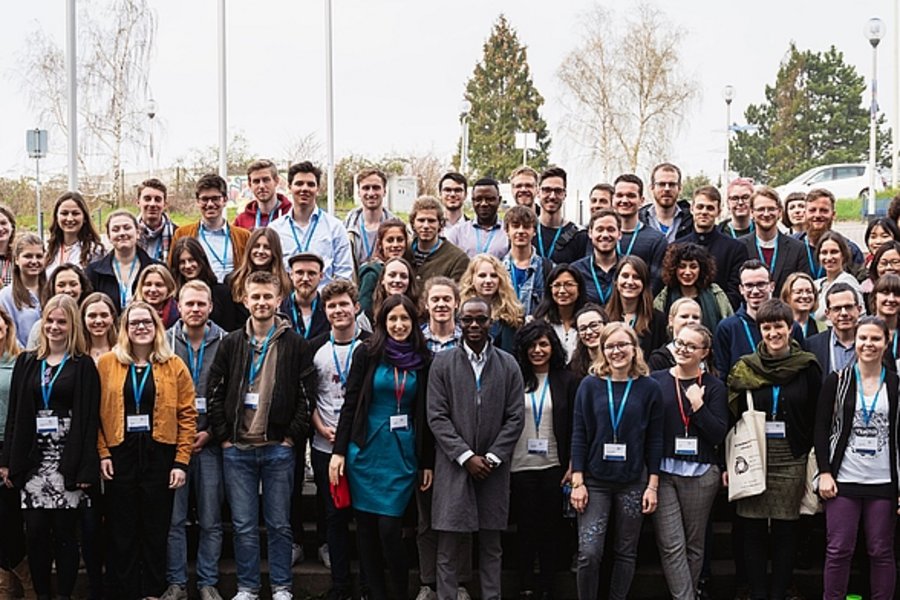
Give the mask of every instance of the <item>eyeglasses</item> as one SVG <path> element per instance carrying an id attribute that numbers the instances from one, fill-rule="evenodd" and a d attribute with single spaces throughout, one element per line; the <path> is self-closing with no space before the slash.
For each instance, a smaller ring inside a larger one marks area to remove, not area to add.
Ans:
<path id="1" fill-rule="evenodd" d="M 603 328 L 604 324 L 602 321 L 598 320 L 586 324 L 582 326 L 577 327 L 577 332 L 580 336 L 590 332 L 598 333 Z"/>
<path id="2" fill-rule="evenodd" d="M 485 325 L 490 321 L 490 317 L 485 315 L 471 316 L 465 316 L 459 317 L 459 320 L 462 325 L 467 326 L 477 323 L 479 325 Z"/>
<path id="3" fill-rule="evenodd" d="M 571 281 L 567 281 L 563 282 L 558 282 L 554 283 L 550 286 L 553 291 L 570 290 L 574 290 L 578 288 L 577 282 Z"/>
<path id="4" fill-rule="evenodd" d="M 539 192 L 543 195 L 548 196 L 553 195 L 560 196 L 564 196 L 566 193 L 566 189 L 559 187 L 541 187 Z"/>
<path id="5" fill-rule="evenodd" d="M 732 202 L 736 204 L 740 204 L 749 202 L 751 194 L 744 194 L 742 195 L 736 195 L 728 196 L 728 201 Z"/>
<path id="6" fill-rule="evenodd" d="M 128 322 L 128 328 L 134 330 L 145 329 L 149 330 L 154 328 L 154 321 L 151 319 L 144 319 L 140 320 L 134 320 Z"/>
<path id="7" fill-rule="evenodd" d="M 761 291 L 764 290 L 770 286 L 770 282 L 766 281 L 767 282 L 759 282 L 741 283 L 740 285 L 744 288 L 748 290 L 752 290 L 756 289 Z"/>
<path id="8" fill-rule="evenodd" d="M 879 261 L 879 266 L 889 266 L 896 269 L 900 269 L 900 259 L 883 259 Z"/>
<path id="9" fill-rule="evenodd" d="M 667 189 L 667 188 L 671 189 L 675 189 L 680 187 L 680 183 L 676 182 L 671 182 L 662 181 L 658 182 L 654 182 L 653 186 L 660 188 Z"/>
<path id="10" fill-rule="evenodd" d="M 219 202 L 223 197 L 222 195 L 218 195 L 214 196 L 202 196 L 197 198 L 197 203 L 202 205 L 209 204 L 215 204 Z"/>
<path id="11" fill-rule="evenodd" d="M 845 312 L 849 314 L 853 312 L 854 310 L 858 310 L 858 306 L 854 304 L 847 304 L 849 305 L 832 306 L 828 307 L 826 311 L 838 314 Z"/>
<path id="12" fill-rule="evenodd" d="M 617 342 L 619 343 L 607 344 L 603 346 L 604 351 L 609 352 L 623 352 L 629 348 L 634 346 L 634 343 L 630 342 Z"/>
<path id="13" fill-rule="evenodd" d="M 706 349 L 708 346 L 697 346 L 693 344 L 685 342 L 679 339 L 675 339 L 673 343 L 676 350 L 681 350 L 689 352 L 687 353 L 692 353 L 700 349 Z"/>

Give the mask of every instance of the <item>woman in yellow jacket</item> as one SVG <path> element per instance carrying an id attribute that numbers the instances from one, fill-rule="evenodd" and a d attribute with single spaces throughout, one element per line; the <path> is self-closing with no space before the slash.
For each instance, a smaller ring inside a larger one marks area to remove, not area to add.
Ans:
<path id="1" fill-rule="evenodd" d="M 101 474 L 106 483 L 110 567 L 117 598 L 130 599 L 160 596 L 167 586 L 165 574 L 167 537 L 174 490 L 183 485 L 196 431 L 195 393 L 190 373 L 181 359 L 174 355 L 164 339 L 164 330 L 156 311 L 145 302 L 133 302 L 124 310 L 121 319 L 117 346 L 99 359 L 97 368 L 101 379 L 100 426 L 98 440 Z"/>

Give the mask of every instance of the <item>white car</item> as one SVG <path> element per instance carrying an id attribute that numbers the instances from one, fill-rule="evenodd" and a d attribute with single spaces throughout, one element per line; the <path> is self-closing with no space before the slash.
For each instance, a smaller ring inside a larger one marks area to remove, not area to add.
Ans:
<path id="1" fill-rule="evenodd" d="M 820 166 L 808 170 L 786 184 L 779 186 L 776 190 L 783 200 L 789 193 L 798 192 L 806 193 L 815 188 L 825 188 L 832 192 L 837 199 L 848 198 L 865 198 L 868 192 L 869 184 L 869 172 L 868 165 L 864 163 L 847 163 Z M 885 183 L 881 175 L 876 172 L 875 181 L 875 187 L 876 193 L 884 189 Z"/>

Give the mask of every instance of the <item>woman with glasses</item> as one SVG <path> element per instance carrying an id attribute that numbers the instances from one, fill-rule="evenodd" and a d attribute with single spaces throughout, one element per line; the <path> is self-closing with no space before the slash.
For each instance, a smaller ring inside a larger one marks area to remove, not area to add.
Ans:
<path id="1" fill-rule="evenodd" d="M 687 323 L 680 327 L 673 342 L 675 365 L 669 369 L 654 372 L 651 376 L 660 385 L 664 413 L 663 456 L 660 468 L 658 507 L 654 515 L 656 537 L 663 569 L 672 599 L 695 600 L 704 557 L 706 526 L 720 483 L 720 458 L 718 448 L 724 440 L 728 427 L 727 389 L 713 371 L 702 369 L 704 362 L 712 366 L 712 334 L 705 326 L 695 323 Z"/>
<path id="2" fill-rule="evenodd" d="M 770 299 L 761 304 L 756 316 L 762 338 L 755 353 L 742 356 L 732 368 L 728 377 L 729 406 L 733 419 L 739 419 L 748 408 L 748 395 L 752 397 L 755 410 L 766 412 L 766 490 L 761 494 L 737 501 L 737 513 L 744 521 L 744 545 L 747 574 L 752 599 L 784 599 L 791 580 L 795 555 L 796 527 L 806 483 L 807 455 L 812 446 L 816 404 L 821 385 L 821 370 L 814 354 L 802 350 L 798 342 L 790 338 L 794 315 L 789 306 L 777 299 Z M 772 578 L 767 578 L 768 550 L 772 548 Z M 771 522 L 771 546 L 769 531 Z"/>
<path id="3" fill-rule="evenodd" d="M 824 501 L 826 524 L 826 554 L 824 572 L 824 600 L 834 600 L 846 598 L 851 565 L 861 521 L 865 531 L 871 599 L 880 600 L 895 598 L 896 568 L 894 556 L 894 537 L 898 508 L 898 464 L 897 451 L 898 375 L 883 366 L 883 357 L 889 344 L 889 333 L 883 320 L 876 315 L 860 318 L 856 333 L 856 361 L 839 371 L 829 374 L 824 381 L 816 415 L 815 445 L 819 474 L 819 493 Z"/>
<path id="4" fill-rule="evenodd" d="M 570 360 L 577 344 L 578 339 L 575 316 L 587 301 L 583 278 L 579 272 L 567 264 L 559 264 L 549 272 L 546 281 L 546 288 L 551 293 L 545 295 L 535 311 L 534 319 L 543 319 L 550 323 L 561 342 L 566 355 L 566 361 Z"/>
<path id="5" fill-rule="evenodd" d="M 98 441 L 101 475 L 105 483 L 109 537 L 108 554 L 111 568 L 107 571 L 116 590 L 114 597 L 128 600 L 159 596 L 166 588 L 166 553 L 170 516 L 175 489 L 184 485 L 196 429 L 195 395 L 191 376 L 185 364 L 175 356 L 165 339 L 162 324 L 156 311 L 147 303 L 136 301 L 127 306 L 122 313 L 118 342 L 113 351 L 102 356 L 97 364 L 101 379 L 100 422 Z"/>
<path id="6" fill-rule="evenodd" d="M 609 321 L 606 311 L 599 305 L 592 303 L 587 303 L 575 314 L 575 320 L 578 337 L 576 347 L 568 366 L 580 379 L 589 374 L 591 366 L 595 363 L 600 350 L 599 345 L 599 339 L 603 328 Z"/>
<path id="7" fill-rule="evenodd" d="M 461 303 L 473 297 L 481 297 L 490 303 L 493 322 L 490 333 L 494 345 L 510 353 L 514 353 L 514 340 L 515 332 L 524 323 L 524 313 L 523 308 L 517 297 L 508 271 L 497 258 L 489 254 L 477 254 L 470 262 L 460 281 L 460 295 Z"/>
<path id="8" fill-rule="evenodd" d="M 173 242 L 169 252 L 170 271 L 176 283 L 176 298 L 185 282 L 196 279 L 206 283 L 212 291 L 213 309 L 209 319 L 227 331 L 233 331 L 243 327 L 249 315 L 241 302 L 235 302 L 232 297 L 231 288 L 217 280 L 201 243 L 193 237 L 183 237 Z"/>
<path id="9" fill-rule="evenodd" d="M 787 277 L 780 293 L 781 300 L 791 308 L 794 318 L 793 328 L 799 330 L 802 340 L 807 338 L 826 329 L 825 324 L 812 316 L 818 308 L 818 302 L 814 280 L 809 274 L 801 272 L 794 272 Z"/>
<path id="10" fill-rule="evenodd" d="M 700 324 L 702 317 L 700 305 L 695 300 L 688 298 L 680 298 L 673 303 L 669 310 L 668 319 L 668 328 L 673 340 L 677 337 L 682 327 L 688 324 Z M 675 346 L 673 341 L 660 348 L 652 351 L 647 361 L 649 369 L 653 371 L 668 369 L 676 365 L 675 354 Z M 705 370 L 707 361 L 703 360 L 700 367 Z"/>
<path id="11" fill-rule="evenodd" d="M 659 385 L 648 375 L 648 369 L 638 348 L 638 339 L 633 329 L 622 322 L 610 322 L 600 335 L 601 352 L 594 366 L 594 374 L 583 379 L 577 391 L 573 420 L 572 445 L 571 504 L 578 513 L 578 556 L 577 585 L 579 598 L 598 598 L 600 570 L 610 518 L 614 511 L 614 558 L 608 597 L 612 600 L 622 600 L 627 598 L 634 572 L 643 515 L 656 511 L 659 482 L 659 468 L 663 450 L 663 407 Z"/>
<path id="12" fill-rule="evenodd" d="M 653 307 L 649 268 L 641 258 L 629 255 L 621 258 L 617 266 L 615 283 L 607 309 L 611 321 L 622 321 L 634 329 L 639 339 L 639 347 L 644 357 L 648 357 L 652 351 L 665 345 L 668 340 L 666 330 L 666 319 L 663 313 Z"/>
<path id="13" fill-rule="evenodd" d="M 699 304 L 702 310 L 702 322 L 710 331 L 714 331 L 718 322 L 734 313 L 725 292 L 715 283 L 716 271 L 716 261 L 705 247 L 691 243 L 677 243 L 668 246 L 663 260 L 662 271 L 662 279 L 666 287 L 656 296 L 653 306 L 664 314 L 668 313 L 673 303 L 681 298 L 692 298 Z"/>
<path id="14" fill-rule="evenodd" d="M 847 271 L 852 262 L 850 250 L 846 240 L 841 234 L 833 231 L 827 231 L 820 237 L 815 250 L 816 259 L 824 275 L 815 281 L 818 294 L 818 307 L 814 314 L 817 319 L 824 321 L 826 304 L 825 299 L 829 288 L 836 283 L 841 282 L 846 283 L 854 289 L 858 298 L 858 302 L 862 305 L 863 301 L 860 285 L 856 278 Z"/>

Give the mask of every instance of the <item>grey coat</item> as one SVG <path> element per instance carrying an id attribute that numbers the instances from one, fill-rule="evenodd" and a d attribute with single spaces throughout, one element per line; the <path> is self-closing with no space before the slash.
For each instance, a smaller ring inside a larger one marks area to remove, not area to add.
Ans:
<path id="1" fill-rule="evenodd" d="M 434 435 L 437 448 L 435 460 L 432 526 L 435 530 L 462 532 L 506 529 L 508 520 L 510 465 L 513 451 L 524 425 L 524 388 L 520 368 L 511 355 L 489 344 L 486 349 L 487 357 L 481 378 L 482 386 L 479 404 L 474 373 L 465 350 L 462 346 L 435 355 L 430 374 L 428 392 L 428 421 Z M 492 453 L 502 461 L 484 481 L 476 481 L 456 459 L 469 450 L 480 456 Z"/>

